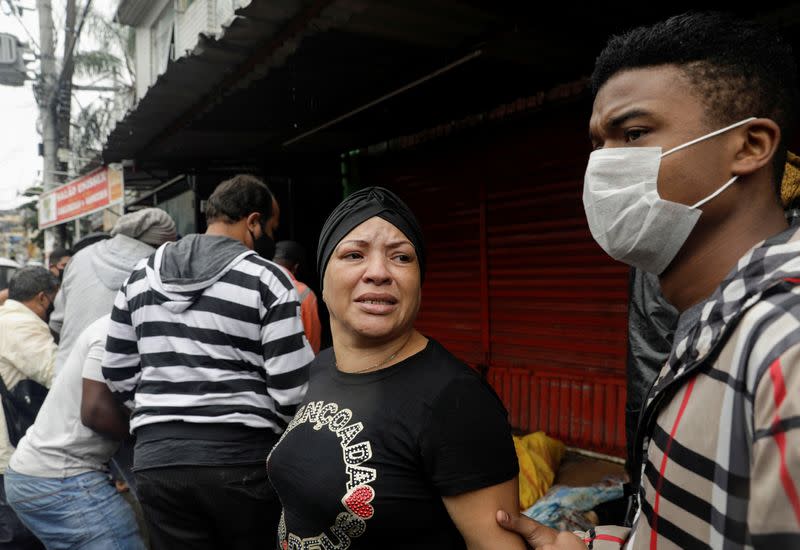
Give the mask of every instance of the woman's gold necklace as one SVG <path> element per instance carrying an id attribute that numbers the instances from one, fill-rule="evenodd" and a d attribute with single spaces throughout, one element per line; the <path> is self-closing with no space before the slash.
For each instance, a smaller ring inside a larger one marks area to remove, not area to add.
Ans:
<path id="1" fill-rule="evenodd" d="M 360 373 L 367 372 L 371 370 L 376 369 L 388 363 L 397 357 L 399 353 L 403 350 L 410 340 L 413 335 L 413 331 L 411 334 L 397 350 L 385 359 L 373 365 L 359 370 L 351 371 L 341 371 L 350 374 L 355 374 Z M 338 361 L 335 361 L 335 365 L 338 370 Z"/>

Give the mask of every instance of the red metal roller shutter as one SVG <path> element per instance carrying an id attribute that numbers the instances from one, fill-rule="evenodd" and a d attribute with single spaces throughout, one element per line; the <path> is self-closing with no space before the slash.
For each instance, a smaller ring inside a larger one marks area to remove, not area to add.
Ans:
<path id="1" fill-rule="evenodd" d="M 479 243 L 479 200 L 476 183 L 465 178 L 465 174 L 456 167 L 451 167 L 437 159 L 432 160 L 419 159 L 407 169 L 398 167 L 390 171 L 383 183 L 397 191 L 414 211 L 424 229 L 428 253 L 428 261 L 421 309 L 417 324 L 418 330 L 437 339 L 453 353 L 472 365 L 483 363 L 487 357 L 480 338 L 482 327 L 480 300 L 481 293 Z"/>
<path id="2" fill-rule="evenodd" d="M 581 194 L 586 155 L 572 149 L 552 150 L 538 137 L 531 135 L 490 151 L 493 175 L 486 198 L 488 253 L 489 321 L 491 338 L 489 378 L 509 409 L 513 425 L 525 431 L 542 430 L 569 443 L 621 455 L 625 448 L 624 419 L 625 387 L 624 373 L 627 317 L 627 267 L 608 258 L 592 239 L 585 220 Z M 552 140 L 558 147 L 565 142 Z"/>

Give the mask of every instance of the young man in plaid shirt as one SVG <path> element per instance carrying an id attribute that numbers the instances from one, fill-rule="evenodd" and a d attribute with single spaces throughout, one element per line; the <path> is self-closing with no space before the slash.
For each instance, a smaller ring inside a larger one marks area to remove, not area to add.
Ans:
<path id="1" fill-rule="evenodd" d="M 584 184 L 584 203 L 592 235 L 610 256 L 658 276 L 664 296 L 681 312 L 671 354 L 645 401 L 634 445 L 633 486 L 636 491 L 631 528 L 601 526 L 587 533 L 561 533 L 499 510 L 498 522 L 523 534 L 535 548 L 800 548 L 800 230 L 789 229 L 779 198 L 789 132 L 795 125 L 797 86 L 792 51 L 776 32 L 717 13 L 686 14 L 612 38 L 596 63 L 593 81 L 595 97 L 590 129 L 595 150 L 590 157 Z"/>

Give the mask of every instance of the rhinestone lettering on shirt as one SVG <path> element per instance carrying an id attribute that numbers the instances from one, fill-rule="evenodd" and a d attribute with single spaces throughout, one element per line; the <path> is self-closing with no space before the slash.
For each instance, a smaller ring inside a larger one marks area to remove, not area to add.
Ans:
<path id="1" fill-rule="evenodd" d="M 366 530 L 366 521 L 374 517 L 375 511 L 372 503 L 375 498 L 375 489 L 369 484 L 377 480 L 377 470 L 364 465 L 373 457 L 370 441 L 354 441 L 363 430 L 363 424 L 359 422 L 352 423 L 353 413 L 349 408 L 340 409 L 338 404 L 331 402 L 315 401 L 300 408 L 275 447 L 279 445 L 287 434 L 299 425 L 306 423 L 311 424 L 314 430 L 318 431 L 326 427 L 339 438 L 345 470 L 348 479 L 341 502 L 344 510 L 338 514 L 329 532 L 322 532 L 318 536 L 302 538 L 287 530 L 283 512 L 279 524 L 279 534 L 282 550 L 344 550 L 350 547 L 353 539 L 362 536 Z"/>

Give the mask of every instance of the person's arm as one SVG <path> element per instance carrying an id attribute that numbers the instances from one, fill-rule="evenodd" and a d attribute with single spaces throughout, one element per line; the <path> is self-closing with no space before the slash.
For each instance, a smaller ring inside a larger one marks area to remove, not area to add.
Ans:
<path id="1" fill-rule="evenodd" d="M 470 550 L 477 550 L 501 548 L 524 549 L 525 545 L 520 537 L 503 531 L 495 521 L 496 510 L 501 507 L 517 510 L 519 506 L 518 479 L 519 467 L 506 409 L 492 389 L 476 375 L 465 373 L 452 378 L 434 400 L 428 418 L 424 418 L 420 441 L 423 464 L 432 484 L 441 496 L 443 503 Z"/>
<path id="2" fill-rule="evenodd" d="M 86 356 L 83 360 L 82 373 L 81 421 L 87 427 L 102 435 L 119 440 L 126 438 L 129 434 L 129 414 L 114 398 L 104 379 L 102 371 L 102 362 L 105 354 L 106 340 L 105 335 L 108 331 L 109 320 L 107 316 L 98 320 L 87 328 L 84 334 L 91 333 L 94 339 L 88 349 Z"/>
<path id="3" fill-rule="evenodd" d="M 522 538 L 514 533 L 501 528 L 495 520 L 495 513 L 498 508 L 518 509 L 519 503 L 517 478 L 502 483 L 457 495 L 442 498 L 449 515 L 464 539 L 468 550 L 491 550 L 499 548 L 511 550 L 522 550 L 526 547 Z"/>
<path id="4" fill-rule="evenodd" d="M 102 363 L 102 375 L 115 400 L 129 408 L 133 409 L 133 400 L 141 375 L 140 357 L 136 335 L 132 322 L 126 295 L 127 281 L 117 294 L 110 318 L 104 356 Z"/>
<path id="5" fill-rule="evenodd" d="M 300 316 L 300 306 L 295 288 L 290 282 L 287 289 L 275 299 L 267 309 L 262 322 L 261 335 L 264 366 L 269 381 L 267 392 L 275 404 L 276 413 L 287 423 L 291 420 L 299 404 L 304 397 L 308 387 L 309 365 L 314 358 L 314 354 L 305 336 L 303 325 Z"/>
<path id="6" fill-rule="evenodd" d="M 81 420 L 85 426 L 102 435 L 118 440 L 125 439 L 129 434 L 129 417 L 124 414 L 121 407 L 114 398 L 106 383 L 83 378 L 82 383 Z"/>
<path id="7" fill-rule="evenodd" d="M 754 548 L 800 548 L 800 367 L 800 344 L 795 344 L 777 358 L 768 357 L 757 371 L 758 381 L 754 392 L 753 413 L 753 436 L 748 511 L 748 528 Z M 769 338 L 770 342 L 779 342 L 774 329 Z M 791 320 L 791 330 L 796 331 L 796 321 Z M 759 368 L 750 360 L 748 368 Z"/>

